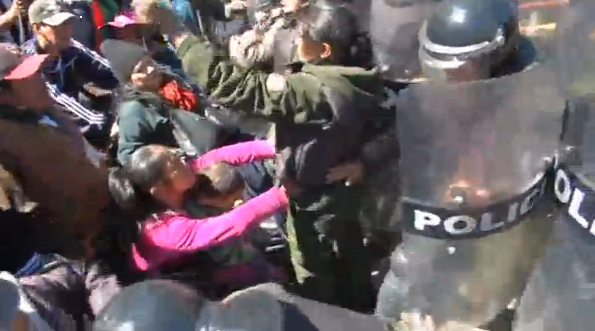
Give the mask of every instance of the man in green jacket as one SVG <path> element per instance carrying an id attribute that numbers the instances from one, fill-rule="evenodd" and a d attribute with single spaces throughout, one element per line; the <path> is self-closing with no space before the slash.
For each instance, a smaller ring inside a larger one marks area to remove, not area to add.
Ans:
<path id="1" fill-rule="evenodd" d="M 244 68 L 230 61 L 227 52 L 202 37 L 191 35 L 167 8 L 155 0 L 140 0 L 136 5 L 136 17 L 144 23 L 159 22 L 160 29 L 173 43 L 187 75 L 205 88 L 208 93 L 230 108 L 236 109 L 247 115 L 263 117 L 276 124 L 276 147 L 286 166 L 283 174 L 276 174 L 297 184 L 296 194 L 292 197 L 288 227 L 292 260 L 302 295 L 321 301 L 361 310 L 371 308 L 373 299 L 369 260 L 363 246 L 363 237 L 358 215 L 362 193 L 354 178 L 361 174 L 363 165 L 373 164 L 362 152 L 363 127 L 372 111 L 378 107 L 383 90 L 382 82 L 374 73 L 361 69 L 336 66 L 322 66 L 302 62 L 299 69 L 287 75 L 265 73 L 253 68 Z M 312 55 L 320 59 L 331 57 L 333 41 L 306 44 L 304 34 L 297 46 L 301 59 Z M 383 158 L 376 153 L 375 158 Z"/>

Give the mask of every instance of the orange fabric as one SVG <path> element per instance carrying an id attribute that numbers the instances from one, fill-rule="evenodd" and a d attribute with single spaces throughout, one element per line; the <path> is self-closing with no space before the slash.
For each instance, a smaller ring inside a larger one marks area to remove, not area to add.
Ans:
<path id="1" fill-rule="evenodd" d="M 177 108 L 185 110 L 192 110 L 196 107 L 198 102 L 195 94 L 193 90 L 184 87 L 180 85 L 177 81 L 172 79 L 161 87 L 159 94 L 164 98 L 170 102 Z"/>

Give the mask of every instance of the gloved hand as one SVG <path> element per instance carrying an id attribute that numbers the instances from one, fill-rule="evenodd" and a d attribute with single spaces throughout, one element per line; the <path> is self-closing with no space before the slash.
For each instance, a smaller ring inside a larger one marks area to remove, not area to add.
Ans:
<path id="1" fill-rule="evenodd" d="M 158 26 L 160 33 L 164 35 L 172 35 L 184 30 L 184 26 L 181 20 L 177 16 L 169 1 L 159 0 L 134 0 L 132 3 L 135 13 L 136 20 L 138 23 Z"/>

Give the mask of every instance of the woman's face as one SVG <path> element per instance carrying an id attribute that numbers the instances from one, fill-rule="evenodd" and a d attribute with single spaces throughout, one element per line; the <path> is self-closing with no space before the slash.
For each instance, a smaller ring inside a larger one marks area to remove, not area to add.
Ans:
<path id="1" fill-rule="evenodd" d="M 131 24 L 118 29 L 116 33 L 119 39 L 128 42 L 143 46 L 143 41 L 142 37 L 139 32 L 139 27 L 135 25 Z"/>
<path id="2" fill-rule="evenodd" d="M 164 147 L 161 147 L 160 153 L 167 153 L 168 163 L 164 178 L 156 185 L 151 190 L 151 194 L 157 199 L 166 202 L 171 201 L 170 197 L 181 197 L 192 187 L 193 187 L 196 181 L 196 176 L 186 164 L 176 155 L 168 150 Z"/>
<path id="3" fill-rule="evenodd" d="M 156 62 L 149 56 L 145 56 L 135 67 L 132 74 L 130 78 L 132 83 L 139 88 L 143 90 L 150 91 L 157 91 L 161 86 L 163 78 L 162 73 L 158 69 Z"/>

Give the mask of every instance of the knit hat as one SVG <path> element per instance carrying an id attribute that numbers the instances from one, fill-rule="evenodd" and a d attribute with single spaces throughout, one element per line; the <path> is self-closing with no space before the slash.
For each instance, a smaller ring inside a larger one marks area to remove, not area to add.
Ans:
<path id="1" fill-rule="evenodd" d="M 212 302 L 200 296 L 196 290 L 169 280 L 150 280 L 129 286 L 117 294 L 104 308 L 98 315 L 93 326 L 93 331 L 117 331 L 121 330 L 132 331 L 140 330 L 147 331 L 173 330 L 180 331 L 217 330 L 268 331 L 282 331 L 282 317 L 281 306 L 273 297 L 266 293 L 249 289 L 235 293 L 220 303 Z"/>
<path id="2" fill-rule="evenodd" d="M 128 83 L 136 65 L 140 62 L 143 57 L 149 55 L 149 53 L 144 47 L 127 42 L 113 39 L 108 39 L 103 42 L 100 47 L 102 54 L 110 63 L 113 72 L 116 78 L 123 84 Z"/>

